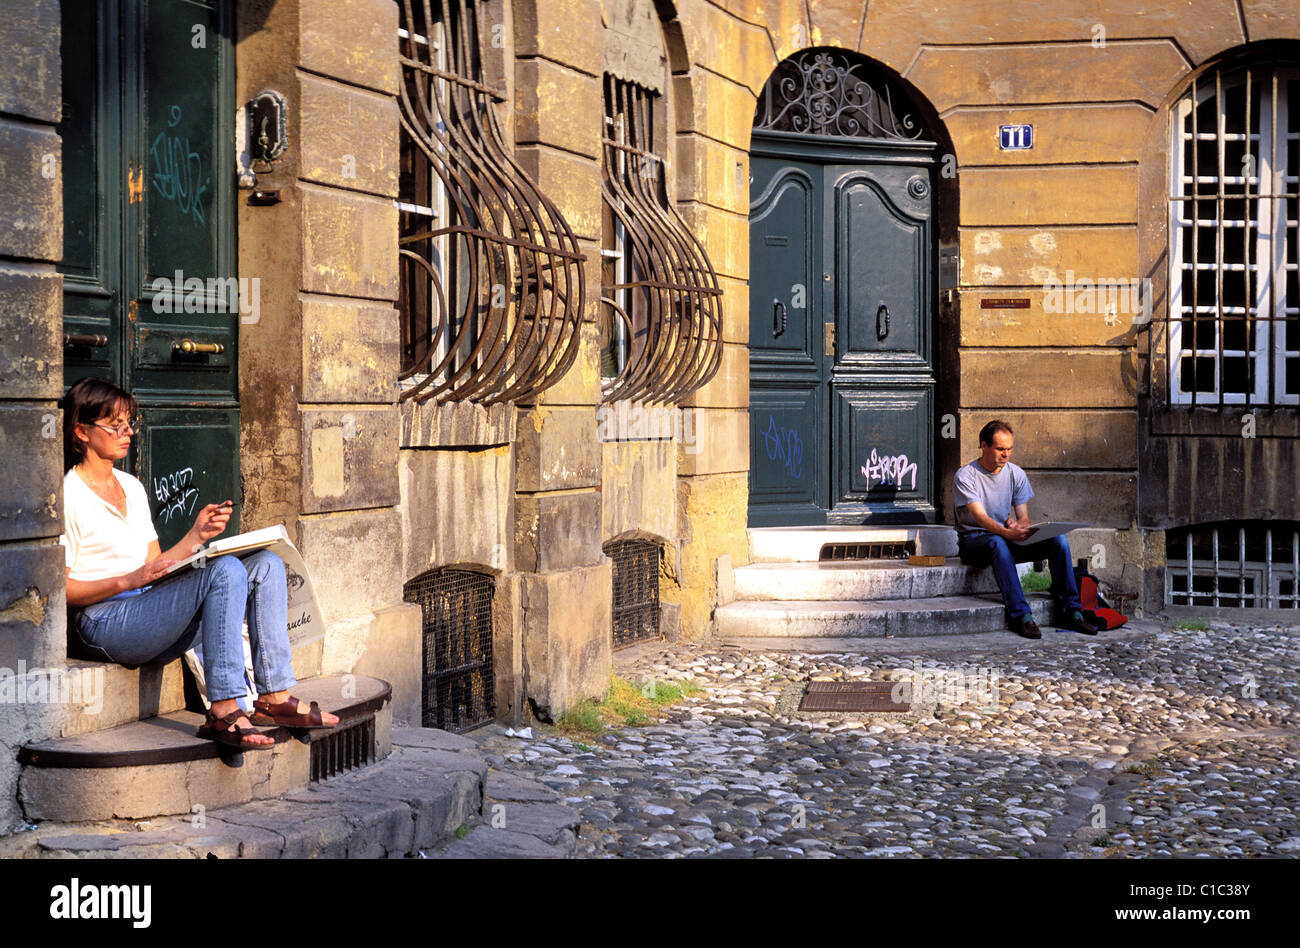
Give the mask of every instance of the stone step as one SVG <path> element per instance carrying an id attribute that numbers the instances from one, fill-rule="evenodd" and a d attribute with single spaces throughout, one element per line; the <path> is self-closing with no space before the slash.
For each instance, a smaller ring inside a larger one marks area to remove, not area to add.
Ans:
<path id="1" fill-rule="evenodd" d="M 811 526 L 748 528 L 750 563 L 769 562 L 818 561 L 823 547 L 828 544 L 866 544 L 913 543 L 911 552 L 921 555 L 957 556 L 956 531 L 948 525 L 920 525 L 885 527 L 831 526 Z"/>
<path id="2" fill-rule="evenodd" d="M 188 711 L 175 711 L 97 731 L 31 743 L 20 749 L 19 800 L 28 819 L 70 821 L 148 818 L 161 815 L 192 813 L 197 805 L 209 809 L 273 797 L 308 787 L 315 769 L 332 769 L 345 754 L 358 751 L 359 729 L 369 721 L 372 729 L 371 761 L 385 758 L 391 749 L 391 687 L 383 680 L 355 675 L 317 677 L 299 682 L 292 690 L 304 701 L 315 701 L 342 719 L 336 730 L 294 733 L 282 728 L 260 729 L 280 741 L 273 750 L 241 752 L 194 735 L 204 716 Z"/>
<path id="3" fill-rule="evenodd" d="M 280 796 L 206 810 L 201 820 L 194 815 L 158 817 L 144 824 L 120 820 L 92 822 L 44 822 L 32 830 L 0 838 L 0 858 L 311 858 L 392 858 L 434 856 L 441 846 L 465 842 L 491 830 L 493 812 L 485 802 L 484 787 L 494 783 L 473 739 L 433 729 L 393 728 L 391 755 L 378 763 Z M 576 823 L 577 814 L 553 805 L 557 795 L 543 785 L 515 777 L 502 797 L 508 835 L 486 836 L 480 845 L 507 857 L 571 855 L 573 847 L 564 833 Z M 514 802 L 550 805 L 546 813 L 526 807 L 513 811 Z"/>
<path id="4" fill-rule="evenodd" d="M 953 556 L 944 566 L 925 567 L 887 561 L 785 562 L 762 562 L 734 569 L 735 598 L 743 600 L 766 600 L 873 601 L 995 594 L 999 591 L 991 569 L 966 566 Z M 1022 576 L 1032 570 L 1032 563 L 1019 564 Z"/>
<path id="5" fill-rule="evenodd" d="M 767 601 L 739 600 L 718 608 L 715 613 L 716 637 L 725 641 L 728 637 L 829 638 L 871 638 L 969 634 L 1006 629 L 1005 612 L 999 595 L 987 596 L 947 596 L 877 602 L 857 601 Z M 1050 597 L 1031 593 L 1027 598 L 1037 622 L 1041 625 L 1049 621 L 1051 609 Z"/>

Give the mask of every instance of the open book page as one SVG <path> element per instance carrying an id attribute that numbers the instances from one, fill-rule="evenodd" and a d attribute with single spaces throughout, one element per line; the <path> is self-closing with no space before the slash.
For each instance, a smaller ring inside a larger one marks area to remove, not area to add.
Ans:
<path id="1" fill-rule="evenodd" d="M 1045 521 L 1030 524 L 1029 528 L 1032 532 L 1025 540 L 1009 541 L 1019 545 L 1027 545 L 1043 541 L 1067 533 L 1073 529 L 1088 528 L 1092 524 L 1085 522 L 1062 522 Z"/>
<path id="2" fill-rule="evenodd" d="M 324 637 L 325 623 L 309 576 L 301 555 L 289 538 L 287 531 L 283 525 L 276 525 L 236 536 L 214 540 L 197 553 L 179 562 L 155 583 L 183 574 L 187 569 L 202 569 L 211 560 L 224 555 L 244 556 L 263 549 L 276 553 L 284 563 L 286 571 L 288 616 L 287 629 L 291 646 L 296 646 Z"/>

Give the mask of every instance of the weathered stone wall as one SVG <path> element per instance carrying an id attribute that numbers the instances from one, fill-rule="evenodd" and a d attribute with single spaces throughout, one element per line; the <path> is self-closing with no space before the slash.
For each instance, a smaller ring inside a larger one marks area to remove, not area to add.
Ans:
<path id="1" fill-rule="evenodd" d="M 17 799 L 17 748 L 23 743 L 56 735 L 61 709 L 55 704 L 21 702 L 23 669 L 63 668 L 66 655 L 64 556 L 56 538 L 63 532 L 62 488 L 62 419 L 57 403 L 62 394 L 62 280 L 54 268 L 62 253 L 62 149 L 55 127 L 61 116 L 59 3 L 39 1 L 8 8 L 0 21 L 0 187 L 0 342 L 0 674 L 16 689 L 0 709 L 0 833 L 15 827 L 22 818 Z"/>
<path id="2" fill-rule="evenodd" d="M 255 206 L 239 192 L 239 275 L 260 278 L 262 320 L 242 327 L 240 348 L 241 456 L 246 528 L 287 522 L 312 572 L 321 606 L 330 623 L 319 670 L 329 673 L 366 669 L 394 682 L 397 718 L 418 712 L 419 609 L 402 601 L 402 541 L 397 458 L 400 420 L 397 405 L 397 216 L 398 134 L 396 35 L 398 7 L 388 0 L 302 2 L 265 0 L 240 6 L 237 52 L 237 102 L 245 102 L 263 88 L 276 89 L 287 98 L 288 148 L 269 173 L 259 175 L 258 188 L 280 190 L 283 200 L 270 206 Z"/>

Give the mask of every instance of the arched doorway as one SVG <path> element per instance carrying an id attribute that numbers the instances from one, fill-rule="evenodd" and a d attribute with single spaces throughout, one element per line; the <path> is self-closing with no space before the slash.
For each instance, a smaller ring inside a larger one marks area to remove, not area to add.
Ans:
<path id="1" fill-rule="evenodd" d="M 759 98 L 751 147 L 750 256 L 750 526 L 934 522 L 936 503 L 934 432 L 936 401 L 934 330 L 938 301 L 938 232 L 935 204 L 939 130 L 922 127 L 921 110 L 881 67 L 844 50 L 808 49 L 784 61 L 770 77 Z"/>

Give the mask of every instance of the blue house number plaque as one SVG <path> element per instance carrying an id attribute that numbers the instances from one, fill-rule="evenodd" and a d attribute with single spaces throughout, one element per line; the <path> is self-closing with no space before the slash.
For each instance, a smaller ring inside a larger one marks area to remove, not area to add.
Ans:
<path id="1" fill-rule="evenodd" d="M 1000 150 L 1024 150 L 1033 148 L 1033 124 L 1021 124 L 1019 125 L 1000 125 Z"/>

